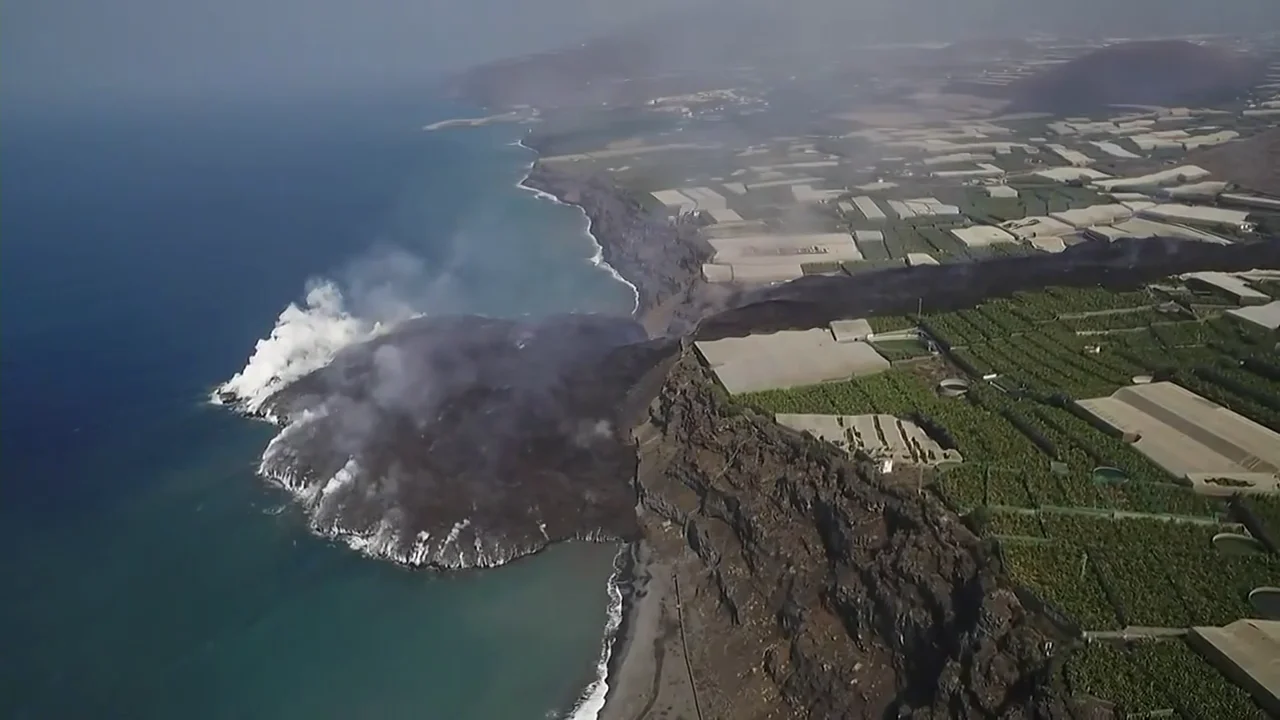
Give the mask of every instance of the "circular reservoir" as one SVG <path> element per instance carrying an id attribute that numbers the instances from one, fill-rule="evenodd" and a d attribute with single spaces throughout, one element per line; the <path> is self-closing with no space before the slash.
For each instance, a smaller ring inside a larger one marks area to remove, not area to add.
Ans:
<path id="1" fill-rule="evenodd" d="M 948 397 L 957 397 L 965 395 L 968 391 L 970 386 L 968 380 L 961 378 L 949 378 L 942 380 L 939 384 L 939 393 Z"/>
<path id="2" fill-rule="evenodd" d="M 1235 556 L 1261 554 L 1266 551 L 1264 546 L 1256 539 L 1250 536 L 1236 533 L 1219 533 L 1213 537 L 1211 542 L 1218 551 L 1225 555 Z"/>
<path id="3" fill-rule="evenodd" d="M 1121 470 L 1117 468 L 1108 466 L 1100 466 L 1094 468 L 1092 472 L 1092 480 L 1098 484 L 1122 484 L 1129 481 L 1129 477 Z"/>
<path id="4" fill-rule="evenodd" d="M 1250 603 L 1263 619 L 1274 620 L 1280 620 L 1280 588 L 1272 587 L 1263 587 L 1252 590 L 1248 597 Z"/>

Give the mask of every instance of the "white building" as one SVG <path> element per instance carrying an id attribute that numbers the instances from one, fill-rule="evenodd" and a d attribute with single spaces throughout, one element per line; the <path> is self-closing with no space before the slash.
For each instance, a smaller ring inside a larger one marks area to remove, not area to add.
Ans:
<path id="1" fill-rule="evenodd" d="M 1228 313 L 1240 319 L 1263 328 L 1274 331 L 1280 328 L 1280 301 L 1273 301 L 1263 305 L 1258 305 L 1229 310 Z"/>
<path id="2" fill-rule="evenodd" d="M 1060 144 L 1048 144 L 1046 147 L 1061 158 L 1070 165 L 1076 167 L 1083 167 L 1092 164 L 1094 160 L 1088 156 L 1076 150 L 1068 148 Z"/>
<path id="3" fill-rule="evenodd" d="M 885 215 L 870 196 L 859 196 L 853 198 L 853 203 L 864 216 L 868 220 L 881 220 L 885 219 Z"/>
<path id="4" fill-rule="evenodd" d="M 1145 188 L 1177 185 L 1201 181 L 1208 178 L 1210 174 L 1207 170 L 1193 165 L 1185 165 L 1140 176 L 1129 178 L 1118 178 L 1099 180 L 1093 183 L 1103 190 L 1137 190 Z"/>
<path id="5" fill-rule="evenodd" d="M 1017 238 L 1007 231 L 999 227 L 984 225 L 977 225 L 970 227 L 950 229 L 952 235 L 969 247 L 984 247 L 1000 243 L 1017 243 Z"/>
<path id="6" fill-rule="evenodd" d="M 1000 226 L 1019 238 L 1025 240 L 1040 237 L 1060 237 L 1074 232 L 1076 228 L 1069 224 L 1048 216 L 1032 216 L 1005 222 Z"/>
<path id="7" fill-rule="evenodd" d="M 1064 183 L 1077 180 L 1088 182 L 1111 178 L 1108 174 L 1092 168 L 1060 167 L 1036 171 L 1035 175 Z"/>
<path id="8" fill-rule="evenodd" d="M 1140 210 L 1139 214 L 1143 217 L 1163 221 L 1230 230 L 1240 232 L 1249 232 L 1253 230 L 1253 224 L 1248 222 L 1249 212 L 1225 208 L 1168 203 Z"/>
<path id="9" fill-rule="evenodd" d="M 1075 209 L 1054 213 L 1050 213 L 1049 217 L 1076 228 L 1085 228 L 1096 225 L 1108 225 L 1118 221 L 1132 217 L 1135 214 L 1133 210 L 1120 203 L 1114 203 Z"/>

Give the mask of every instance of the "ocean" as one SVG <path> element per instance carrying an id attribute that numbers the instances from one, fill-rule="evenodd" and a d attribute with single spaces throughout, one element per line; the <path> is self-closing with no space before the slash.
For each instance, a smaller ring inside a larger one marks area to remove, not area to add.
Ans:
<path id="1" fill-rule="evenodd" d="M 607 591 L 616 545 L 566 544 L 495 570 L 446 573 L 407 570 L 313 535 L 287 495 L 255 476 L 258 457 L 276 429 L 208 404 L 210 390 L 239 371 L 287 307 L 323 278 L 342 291 L 351 314 L 471 312 L 505 316 L 574 311 L 628 313 L 633 291 L 596 263 L 583 214 L 517 187 L 532 158 L 514 125 L 421 132 L 421 124 L 470 111 L 398 97 L 255 107 L 196 108 L 8 119 L 0 126 L 4 211 L 0 216 L 0 457 L 5 596 L 0 613 L 0 716 L 8 718 L 548 718 L 570 711 L 596 675 L 613 601 Z"/>

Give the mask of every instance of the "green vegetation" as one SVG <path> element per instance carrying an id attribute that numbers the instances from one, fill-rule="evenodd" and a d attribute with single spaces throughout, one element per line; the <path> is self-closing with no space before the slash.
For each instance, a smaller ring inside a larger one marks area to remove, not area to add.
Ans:
<path id="1" fill-rule="evenodd" d="M 916 321 L 913 317 L 907 316 L 880 316 L 868 318 L 868 322 L 873 333 L 886 333 L 914 328 L 918 325 Z"/>
<path id="2" fill-rule="evenodd" d="M 974 530 L 998 542 L 1004 565 L 1014 582 L 1082 630 L 1113 630 L 1132 625 L 1171 627 L 1225 624 L 1253 614 L 1247 596 L 1254 587 L 1280 584 L 1280 557 L 1270 554 L 1226 555 L 1211 544 L 1215 533 L 1248 531 L 1228 521 L 1226 502 L 1194 493 L 1077 404 L 1077 400 L 1108 395 L 1141 374 L 1167 378 L 1258 421 L 1280 428 L 1280 362 L 1274 354 L 1276 337 L 1201 308 L 1198 321 L 1156 310 L 1169 296 L 1158 290 L 1052 289 L 989 301 L 973 309 L 871 321 L 878 331 L 919 324 L 972 379 L 964 398 L 940 397 L 931 383 L 899 367 L 876 376 L 792 390 L 743 396 L 743 401 L 767 412 L 884 413 L 911 418 L 953 441 L 965 462 L 936 472 L 932 488 L 950 507 L 967 514 Z M 1172 710 L 1187 717 L 1237 716 L 1241 694 L 1177 642 L 1131 650 L 1094 644 L 1072 656 L 1066 672 L 1074 691 L 1117 701 L 1126 713 Z M 1280 539 L 1280 499 L 1248 497 L 1240 501 L 1256 519 L 1251 523 Z M 1195 681 L 1184 677 L 1194 667 Z M 1194 697 L 1182 689 L 1196 686 Z"/>
<path id="3" fill-rule="evenodd" d="M 923 357 L 931 354 L 926 344 L 916 339 L 905 340 L 875 341 L 872 346 L 884 357 L 892 362 L 900 361 L 918 357 Z"/>
<path id="4" fill-rule="evenodd" d="M 1159 683 L 1173 699 L 1180 715 L 1191 720 L 1211 720 L 1230 718 L 1262 718 L 1263 714 L 1245 691 L 1229 682 L 1214 668 L 1180 639 L 1161 642 L 1143 642 L 1134 644 L 1128 651 L 1146 676 Z"/>
<path id="5" fill-rule="evenodd" d="M 1036 513 L 1024 512 L 994 511 L 988 514 L 985 523 L 981 529 L 984 535 L 1011 538 L 1044 538 L 1044 532 Z"/>
<path id="6" fill-rule="evenodd" d="M 1213 535 L 1238 528 L 1212 523 L 1134 517 L 1117 519 L 1107 515 L 1072 512 L 1040 512 L 1040 520 L 1047 536 L 1058 542 L 1081 548 L 1088 556 L 1115 606 L 1116 615 L 1124 625 L 1183 627 L 1191 625 L 1221 625 L 1252 614 L 1246 598 L 1251 589 L 1280 581 L 1280 558 L 1271 555 L 1225 556 L 1212 545 Z"/>
<path id="7" fill-rule="evenodd" d="M 1121 712 L 1121 717 L 1129 717 L 1174 708 L 1173 701 L 1162 687 L 1153 683 L 1136 658 L 1124 648 L 1104 643 L 1091 643 L 1073 653 L 1066 667 L 1066 678 L 1072 694 L 1106 699 L 1114 703 Z"/>
<path id="8" fill-rule="evenodd" d="M 841 273 L 841 267 L 840 262 L 832 262 L 824 262 L 802 263 L 800 268 L 805 275 L 815 275 Z"/>
<path id="9" fill-rule="evenodd" d="M 1052 307 L 1057 308 L 1055 316 L 1093 312 L 1127 309 L 1149 306 L 1159 301 L 1158 297 L 1148 290 L 1118 292 L 1099 287 L 1056 287 L 1047 289 L 1044 293 L 1034 294 L 1034 302 L 1047 303 Z"/>
<path id="10" fill-rule="evenodd" d="M 845 261 L 841 262 L 841 269 L 847 274 L 853 276 L 864 273 L 905 267 L 905 263 L 901 258 L 893 259 L 875 259 L 868 257 L 868 259 L 859 261 Z"/>
<path id="11" fill-rule="evenodd" d="M 1107 332 L 1147 327 L 1155 324 L 1175 322 L 1181 319 L 1176 315 L 1156 309 L 1136 309 L 1134 310 L 1061 318 L 1060 322 L 1068 329 L 1074 332 Z"/>
<path id="12" fill-rule="evenodd" d="M 1271 542 L 1280 544 L 1280 497 L 1269 495 L 1252 495 L 1241 498 L 1240 505 L 1248 511 L 1256 521 L 1261 524 L 1260 532 L 1268 536 Z"/>
<path id="13" fill-rule="evenodd" d="M 1191 720 L 1244 719 L 1265 717 L 1245 691 L 1231 683 L 1181 639 L 1146 640 L 1126 645 L 1092 642 L 1073 651 L 1065 668 L 1068 687 L 1072 693 L 1081 696 L 1102 698 L 1114 703 L 1122 718 L 1170 710 L 1174 716 Z"/>
<path id="14" fill-rule="evenodd" d="M 968 346 L 966 355 L 982 370 L 1009 376 L 1017 386 L 1024 387 L 1044 396 L 1062 393 L 1074 398 L 1087 398 L 1107 395 L 1128 382 L 1133 374 L 1127 366 L 1101 363 L 1070 342 L 1041 333 L 1033 333 L 1011 338 L 999 338 Z"/>
<path id="15" fill-rule="evenodd" d="M 1120 626 L 1099 580 L 1084 551 L 1076 546 L 1060 543 L 1032 543 L 1016 541 L 1004 541 L 1000 547 L 1006 570 L 1017 583 L 1035 593 L 1037 597 L 1085 628 L 1097 630 L 1119 630 Z"/>

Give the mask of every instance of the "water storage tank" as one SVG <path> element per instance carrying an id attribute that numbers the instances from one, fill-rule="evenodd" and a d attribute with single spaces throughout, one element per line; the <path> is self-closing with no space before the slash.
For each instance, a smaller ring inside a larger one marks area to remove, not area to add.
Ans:
<path id="1" fill-rule="evenodd" d="M 1266 552 L 1265 547 L 1256 539 L 1250 536 L 1236 533 L 1218 533 L 1211 539 L 1215 548 L 1224 555 L 1230 555 L 1234 556 L 1260 554 Z"/>
<path id="2" fill-rule="evenodd" d="M 1280 620 L 1280 588 L 1272 587 L 1263 587 L 1252 590 L 1248 597 L 1250 603 L 1261 618 L 1269 620 Z"/>
<path id="3" fill-rule="evenodd" d="M 1094 467 L 1092 474 L 1092 479 L 1095 483 L 1102 484 L 1122 484 L 1129 481 L 1128 476 L 1121 470 L 1114 467 L 1104 466 Z"/>
<path id="4" fill-rule="evenodd" d="M 949 397 L 959 397 L 965 395 L 968 391 L 970 386 L 968 380 L 961 378 L 948 378 L 943 380 L 939 384 L 939 393 L 944 396 Z"/>

